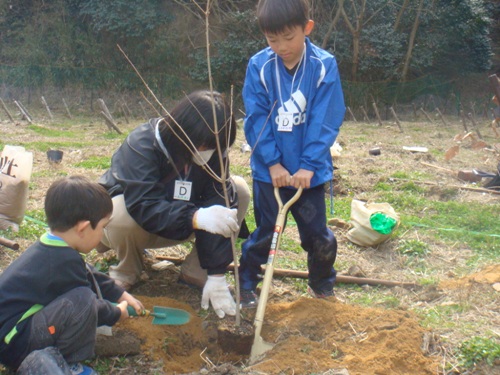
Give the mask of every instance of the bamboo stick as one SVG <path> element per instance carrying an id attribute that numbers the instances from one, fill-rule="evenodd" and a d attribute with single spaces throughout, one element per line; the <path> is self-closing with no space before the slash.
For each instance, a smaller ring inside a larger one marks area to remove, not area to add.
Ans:
<path id="1" fill-rule="evenodd" d="M 371 285 L 375 286 L 379 285 L 388 286 L 413 287 L 417 287 L 419 284 L 414 283 L 394 281 L 390 280 L 377 279 L 357 277 L 350 276 L 344 275 L 336 275 L 336 282 L 341 283 L 355 284 L 362 285 Z M 290 270 L 286 269 L 274 268 L 274 276 L 288 277 L 301 278 L 307 279 L 310 274 L 306 271 Z M 181 264 L 185 260 L 181 258 L 166 256 L 156 256 L 156 259 L 163 260 L 167 260 L 177 265 Z M 228 271 L 233 271 L 235 266 L 231 263 L 227 268 Z"/>

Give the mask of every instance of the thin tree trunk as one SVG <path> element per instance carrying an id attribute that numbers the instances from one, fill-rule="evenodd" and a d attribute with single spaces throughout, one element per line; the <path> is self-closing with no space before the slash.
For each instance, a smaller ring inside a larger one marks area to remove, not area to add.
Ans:
<path id="1" fill-rule="evenodd" d="M 356 81 L 356 78 L 359 65 L 360 45 L 360 37 L 362 30 L 363 26 L 363 22 L 366 5 L 366 0 L 362 0 L 361 8 L 359 13 L 357 12 L 355 4 L 353 0 L 351 2 L 356 14 L 356 18 L 355 22 L 356 26 L 355 28 L 350 21 L 343 7 L 341 10 L 341 12 L 348 28 L 352 36 L 352 44 L 353 48 L 352 59 L 351 76 L 351 80 Z"/>
<path id="2" fill-rule="evenodd" d="M 422 11 L 424 0 L 420 0 L 417 12 L 413 26 L 410 36 L 409 42 L 402 73 L 402 80 L 403 82 L 407 80 L 407 77 L 411 60 L 413 48 L 414 47 L 416 34 L 419 26 L 419 18 Z"/>
<path id="3" fill-rule="evenodd" d="M 394 30 L 397 31 L 401 22 L 401 20 L 406 9 L 409 3 L 409 0 L 405 0 L 398 13 L 394 24 Z"/>
<path id="4" fill-rule="evenodd" d="M 330 24 L 328 29 L 324 37 L 321 45 L 322 49 L 326 49 L 326 47 L 334 30 L 342 12 L 343 8 L 344 0 L 338 0 L 338 8 L 334 17 Z"/>

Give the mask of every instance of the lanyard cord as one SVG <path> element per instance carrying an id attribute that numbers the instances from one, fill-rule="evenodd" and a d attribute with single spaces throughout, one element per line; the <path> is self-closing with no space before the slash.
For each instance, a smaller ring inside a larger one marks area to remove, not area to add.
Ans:
<path id="1" fill-rule="evenodd" d="M 164 119 L 160 118 L 155 125 L 155 137 L 162 151 L 171 165 L 172 165 L 177 175 L 181 181 L 183 181 L 189 176 L 191 169 L 191 165 L 188 170 L 185 170 L 185 176 L 186 177 L 182 178 L 180 173 L 172 159 L 162 140 L 160 136 L 159 127 L 160 122 Z"/>
<path id="2" fill-rule="evenodd" d="M 306 55 L 306 45 L 304 42 L 304 47 L 302 55 L 296 70 L 293 76 L 292 81 L 290 92 L 290 99 L 292 99 L 292 97 L 294 86 L 295 79 L 297 74 L 300 69 L 302 61 L 304 61 L 304 65 L 302 69 L 302 73 L 298 84 L 298 90 L 300 87 L 300 85 L 304 76 L 305 72 L 306 64 L 305 53 Z M 284 107 L 283 103 L 281 87 L 281 80 L 278 65 L 278 57 L 276 57 L 275 64 L 275 69 L 278 88 L 278 92 L 279 94 L 281 107 Z"/>

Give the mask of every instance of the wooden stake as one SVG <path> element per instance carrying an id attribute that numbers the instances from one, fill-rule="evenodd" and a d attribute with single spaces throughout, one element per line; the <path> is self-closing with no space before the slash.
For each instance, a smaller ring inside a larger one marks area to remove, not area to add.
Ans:
<path id="1" fill-rule="evenodd" d="M 356 118 L 353 113 L 350 107 L 348 105 L 347 109 L 352 118 L 354 122 L 357 122 Z"/>
<path id="2" fill-rule="evenodd" d="M 145 109 L 142 102 L 140 101 L 138 102 L 144 114 L 145 119 L 148 120 L 149 118 Z"/>
<path id="3" fill-rule="evenodd" d="M 14 122 L 14 120 L 7 107 L 3 100 L 0 97 L 0 102 L 5 112 L 9 118 L 11 122 Z"/>
<path id="4" fill-rule="evenodd" d="M 127 110 L 124 103 L 121 104 L 121 109 L 125 118 L 127 124 L 129 124 L 130 123 L 128 115 Z"/>
<path id="5" fill-rule="evenodd" d="M 390 110 L 393 116 L 394 117 L 397 124 L 401 133 L 403 133 L 403 130 L 401 124 L 393 107 L 391 105 Z"/>
<path id="6" fill-rule="evenodd" d="M 380 116 L 379 113 L 377 106 L 375 102 L 373 102 L 372 105 L 374 109 L 378 122 L 380 126 L 383 126 L 383 124 Z"/>
<path id="7" fill-rule="evenodd" d="M 122 98 L 122 102 L 127 114 L 127 115 L 129 118 L 132 117 L 132 113 L 126 101 Z"/>
<path id="8" fill-rule="evenodd" d="M 500 79 L 496 76 L 498 75 L 494 74 L 489 76 L 489 80 L 494 93 L 497 98 L 498 101 L 500 101 Z"/>
<path id="9" fill-rule="evenodd" d="M 107 115 L 104 111 L 101 111 L 100 113 L 105 120 L 106 125 L 107 125 L 110 131 L 115 130 L 118 134 L 122 134 L 122 133 L 114 122 L 114 120 Z"/>
<path id="10" fill-rule="evenodd" d="M 477 134 L 479 138 L 483 140 L 483 138 L 475 121 L 473 117 L 472 113 L 468 113 L 468 116 L 471 121 L 473 125 L 473 127 Z"/>
<path id="11" fill-rule="evenodd" d="M 112 116 L 111 114 L 103 99 L 99 98 L 97 101 L 102 110 L 112 122 L 114 125 L 115 121 Z"/>
<path id="12" fill-rule="evenodd" d="M 14 99 L 13 103 L 17 106 L 20 111 L 22 118 L 22 119 L 26 119 L 29 123 L 33 124 L 32 120 L 31 119 L 28 114 L 24 111 L 23 107 L 15 100 Z"/>
<path id="13" fill-rule="evenodd" d="M 66 110 L 67 116 L 71 119 L 73 118 L 69 108 L 64 98 L 62 98 L 62 100 Z"/>
<path id="14" fill-rule="evenodd" d="M 463 110 L 460 110 L 460 113 L 462 121 L 463 126 L 466 133 L 468 133 L 469 132 L 466 121 L 465 115 Z"/>
<path id="15" fill-rule="evenodd" d="M 46 109 L 51 120 L 53 120 L 53 116 L 49 107 L 43 95 L 41 98 L 42 102 L 44 105 Z"/>
<path id="16" fill-rule="evenodd" d="M 368 116 L 366 111 L 363 106 L 360 106 L 360 108 L 364 116 L 364 120 L 369 123 L 370 123 L 370 120 Z"/>
<path id="17" fill-rule="evenodd" d="M 440 108 L 436 108 L 436 110 L 438 114 L 440 117 L 440 118 L 445 126 L 447 126 L 447 122 L 445 120 L 443 115 L 439 109 Z"/>
<path id="18" fill-rule="evenodd" d="M 27 109 L 20 100 L 19 102 L 18 100 L 18 103 L 23 110 L 25 114 L 27 114 L 31 121 L 29 122 L 32 122 L 33 118 L 33 117 Z"/>
<path id="19" fill-rule="evenodd" d="M 433 120 L 431 118 L 426 112 L 423 108 L 420 108 L 421 112 L 423 112 L 427 119 L 430 123 L 433 123 Z"/>

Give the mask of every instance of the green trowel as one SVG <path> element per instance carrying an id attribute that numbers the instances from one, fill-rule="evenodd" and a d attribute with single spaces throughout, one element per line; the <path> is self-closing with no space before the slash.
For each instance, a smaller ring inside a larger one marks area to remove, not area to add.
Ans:
<path id="1" fill-rule="evenodd" d="M 137 313 L 133 307 L 129 305 L 127 308 L 127 310 L 130 316 L 138 316 L 144 317 L 153 316 L 152 325 L 184 325 L 190 321 L 190 315 L 187 311 L 180 309 L 155 306 L 152 311 L 144 309 L 139 316 Z"/>

